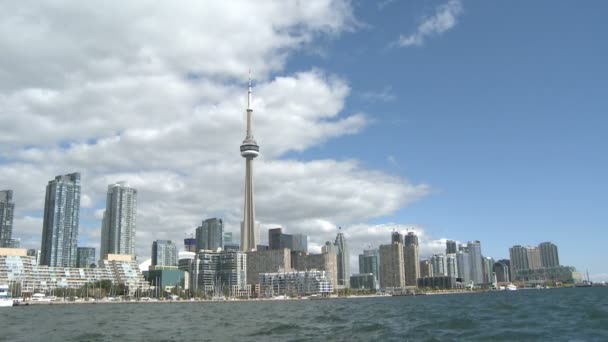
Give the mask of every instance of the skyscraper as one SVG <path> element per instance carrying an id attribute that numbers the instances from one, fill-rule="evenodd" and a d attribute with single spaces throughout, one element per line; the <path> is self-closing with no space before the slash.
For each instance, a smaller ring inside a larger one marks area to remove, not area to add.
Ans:
<path id="1" fill-rule="evenodd" d="M 432 265 L 433 271 L 433 276 L 437 277 L 438 276 L 447 276 L 447 270 L 445 256 L 442 254 L 434 254 L 430 259 Z"/>
<path id="2" fill-rule="evenodd" d="M 259 155 L 259 147 L 253 136 L 252 123 L 252 100 L 251 77 L 249 78 L 247 115 L 247 127 L 246 136 L 240 147 L 241 156 L 246 159 L 245 191 L 244 208 L 244 218 L 241 227 L 241 250 L 246 252 L 251 250 L 255 250 L 258 243 L 259 237 L 258 228 L 255 221 L 254 187 L 253 166 L 253 159 Z"/>
<path id="3" fill-rule="evenodd" d="M 460 278 L 462 283 L 466 285 L 469 285 L 471 281 L 471 269 L 470 267 L 471 259 L 467 248 L 462 248 L 456 253 L 456 258 L 457 270 L 458 274 L 457 278 Z"/>
<path id="4" fill-rule="evenodd" d="M 480 241 L 469 241 L 467 245 L 469 252 L 470 259 L 471 279 L 475 284 L 483 284 L 483 270 L 482 259 L 481 246 Z"/>
<path id="5" fill-rule="evenodd" d="M 403 244 L 404 242 L 403 234 L 402 234 L 397 231 L 393 231 L 391 235 L 391 243 L 399 243 Z"/>
<path id="6" fill-rule="evenodd" d="M 169 240 L 155 240 L 152 245 L 152 258 L 151 262 L 152 266 L 178 266 L 178 250 L 176 244 Z"/>
<path id="7" fill-rule="evenodd" d="M 15 204 L 12 202 L 13 192 L 12 190 L 4 190 L 0 192 L 0 247 L 11 247 L 12 243 L 13 217 Z"/>
<path id="8" fill-rule="evenodd" d="M 108 185 L 106 200 L 106 208 L 104 212 L 102 221 L 101 244 L 100 258 L 103 259 L 109 254 L 114 254 L 131 255 L 135 260 L 136 211 L 137 213 L 137 190 L 131 187 L 125 182 L 116 182 L 118 183 Z"/>
<path id="9" fill-rule="evenodd" d="M 223 222 L 222 219 L 214 218 L 203 220 L 201 226 L 197 227 L 196 232 L 197 250 L 210 250 L 215 251 L 224 246 L 223 238 L 224 238 Z"/>
<path id="10" fill-rule="evenodd" d="M 525 248 L 527 248 L 528 268 L 531 269 L 538 269 L 542 267 L 541 260 L 541 256 L 539 247 L 535 246 L 529 246 Z"/>
<path id="11" fill-rule="evenodd" d="M 308 236 L 303 234 L 285 234 L 282 232 L 282 228 L 275 228 L 268 231 L 269 235 L 268 242 L 269 240 L 269 249 L 274 250 L 283 249 L 287 248 L 294 252 L 308 252 Z"/>
<path id="12" fill-rule="evenodd" d="M 196 239 L 191 237 L 192 238 L 185 238 L 184 241 L 184 247 L 185 251 L 197 253 L 197 247 Z"/>
<path id="13" fill-rule="evenodd" d="M 54 180 L 49 181 L 46 189 L 42 239 L 41 244 L 41 265 L 45 265 L 55 267 L 75 267 L 77 259 L 77 248 L 79 221 L 80 197 L 81 189 L 79 172 L 70 174 L 56 176 Z"/>
<path id="14" fill-rule="evenodd" d="M 363 253 L 359 255 L 359 274 L 367 274 L 372 273 L 376 279 L 377 284 L 379 280 L 379 252 L 376 248 L 372 250 L 364 250 Z"/>
<path id="15" fill-rule="evenodd" d="M 511 281 L 518 279 L 518 270 L 525 270 L 529 269 L 527 252 L 527 248 L 523 246 L 519 245 L 515 245 L 509 249 L 510 257 L 510 263 Z"/>
<path id="16" fill-rule="evenodd" d="M 448 254 L 452 254 L 457 252 L 457 248 L 456 241 L 452 240 L 447 240 L 446 243 L 446 255 Z"/>
<path id="17" fill-rule="evenodd" d="M 405 276 L 406 286 L 417 286 L 417 279 L 420 278 L 419 248 L 418 237 L 412 232 L 408 232 L 404 239 L 404 254 Z"/>
<path id="18" fill-rule="evenodd" d="M 337 259 L 338 281 L 338 285 L 343 285 L 349 288 L 350 276 L 349 251 L 347 242 L 343 233 L 339 232 L 336 237 L 334 245 L 336 246 L 337 250 Z"/>
<path id="19" fill-rule="evenodd" d="M 493 258 L 489 257 L 483 257 L 482 259 L 483 271 L 484 284 L 491 284 L 495 283 L 495 278 L 494 267 L 495 261 Z"/>
<path id="20" fill-rule="evenodd" d="M 95 248 L 93 247 L 77 247 L 77 267 L 80 268 L 89 268 L 95 265 L 96 263 L 95 256 L 96 258 Z"/>
<path id="21" fill-rule="evenodd" d="M 450 277 L 458 278 L 458 269 L 457 258 L 455 253 L 451 253 L 446 255 L 445 263 L 446 267 L 446 275 Z"/>
<path id="22" fill-rule="evenodd" d="M 405 282 L 403 250 L 403 243 L 395 242 L 389 245 L 380 245 L 380 281 L 382 288 L 402 288 L 405 286 Z"/>
<path id="23" fill-rule="evenodd" d="M 539 245 L 541 262 L 541 266 L 546 268 L 551 267 L 556 267 L 560 266 L 559 262 L 558 249 L 556 245 L 550 242 L 544 242 Z"/>

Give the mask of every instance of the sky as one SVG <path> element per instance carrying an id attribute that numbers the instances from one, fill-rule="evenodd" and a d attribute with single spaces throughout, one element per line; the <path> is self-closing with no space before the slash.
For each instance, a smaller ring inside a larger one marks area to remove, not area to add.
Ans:
<path id="1" fill-rule="evenodd" d="M 13 189 L 16 206 L 14 233 L 25 249 L 40 247 L 45 186 L 54 176 L 79 171 L 82 175 L 79 245 L 98 247 L 107 185 L 124 179 L 138 189 L 137 260 L 148 259 L 153 239 L 183 240 L 204 218 L 223 217 L 226 230 L 240 236 L 245 170 L 238 148 L 245 135 L 246 86 L 249 69 L 254 78 L 253 127 L 262 154 L 255 161 L 256 214 L 261 226 L 261 242 L 267 242 L 267 228 L 281 226 L 289 233 L 308 234 L 310 251 L 316 252 L 342 228 L 351 248 L 351 273 L 357 273 L 356 259 L 361 250 L 390 242 L 390 232 L 413 230 L 420 236 L 422 257 L 444 250 L 445 239 L 481 241 L 483 255 L 497 259 L 508 258 L 508 247 L 550 241 L 558 245 L 561 263 L 589 273 L 592 280 L 608 280 L 608 269 L 601 255 L 608 237 L 606 200 L 608 159 L 606 138 L 608 98 L 608 25 L 603 16 L 608 7 L 605 2 L 423 0 L 419 1 L 316 1 L 258 1 L 151 3 L 143 1 L 93 3 L 44 1 L 3 3 L 0 24 L 0 189 Z"/>

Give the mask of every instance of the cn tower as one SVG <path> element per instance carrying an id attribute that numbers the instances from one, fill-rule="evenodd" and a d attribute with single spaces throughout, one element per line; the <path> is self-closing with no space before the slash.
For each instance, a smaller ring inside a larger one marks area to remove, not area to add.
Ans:
<path id="1" fill-rule="evenodd" d="M 244 218 L 241 227 L 241 250 L 246 252 L 251 251 L 256 249 L 258 242 L 258 234 L 255 219 L 254 185 L 253 170 L 253 159 L 259 155 L 259 147 L 257 143 L 254 139 L 252 128 L 252 96 L 251 73 L 249 76 L 247 111 L 247 127 L 246 136 L 240 147 L 241 156 L 245 159 L 246 171 L 245 180 Z"/>

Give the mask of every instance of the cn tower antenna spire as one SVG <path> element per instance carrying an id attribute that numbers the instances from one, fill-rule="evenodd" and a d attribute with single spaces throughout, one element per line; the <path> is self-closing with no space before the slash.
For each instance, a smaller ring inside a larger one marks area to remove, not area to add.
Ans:
<path id="1" fill-rule="evenodd" d="M 250 110 L 252 105 L 252 83 L 251 74 L 251 70 L 249 70 L 248 89 L 248 102 L 247 109 Z"/>

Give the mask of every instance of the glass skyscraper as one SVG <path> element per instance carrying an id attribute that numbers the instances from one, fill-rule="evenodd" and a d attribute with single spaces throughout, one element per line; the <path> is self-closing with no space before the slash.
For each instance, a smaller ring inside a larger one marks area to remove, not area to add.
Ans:
<path id="1" fill-rule="evenodd" d="M 75 267 L 77 259 L 77 248 L 79 221 L 80 197 L 81 191 L 80 174 L 78 173 L 57 176 L 49 182 L 46 188 L 45 205 L 43 223 L 43 229 L 41 247 L 41 264 L 54 267 Z"/>
<path id="2" fill-rule="evenodd" d="M 151 264 L 154 266 L 178 266 L 178 250 L 176 244 L 169 240 L 155 240 L 152 245 L 152 257 Z"/>
<path id="3" fill-rule="evenodd" d="M 102 260 L 109 254 L 116 254 L 131 255 L 135 260 L 135 245 L 136 223 L 137 201 L 137 190 L 131 187 L 125 182 L 119 182 L 108 186 L 106 201 L 106 209 L 104 213 L 102 222 L 101 245 L 101 251 L 100 256 Z"/>
<path id="4" fill-rule="evenodd" d="M 90 268 L 91 266 L 96 264 L 95 255 L 96 257 L 95 248 L 93 247 L 77 247 L 77 267 L 80 268 Z"/>
<path id="5" fill-rule="evenodd" d="M 350 278 L 349 251 L 347 243 L 344 234 L 340 232 L 337 234 L 336 239 L 334 244 L 337 250 L 337 261 L 338 281 L 338 285 L 342 285 L 349 288 Z"/>
<path id="6" fill-rule="evenodd" d="M 204 250 L 208 250 L 215 251 L 219 249 L 224 247 L 223 239 L 224 239 L 223 223 L 222 219 L 215 218 L 211 218 L 203 221 L 201 226 L 197 227 L 196 232 L 197 251 Z"/>
<path id="7" fill-rule="evenodd" d="M 469 251 L 470 261 L 471 279 L 476 285 L 480 284 L 484 284 L 483 273 L 482 257 L 481 246 L 480 241 L 469 241 L 467 245 L 468 251 Z"/>

